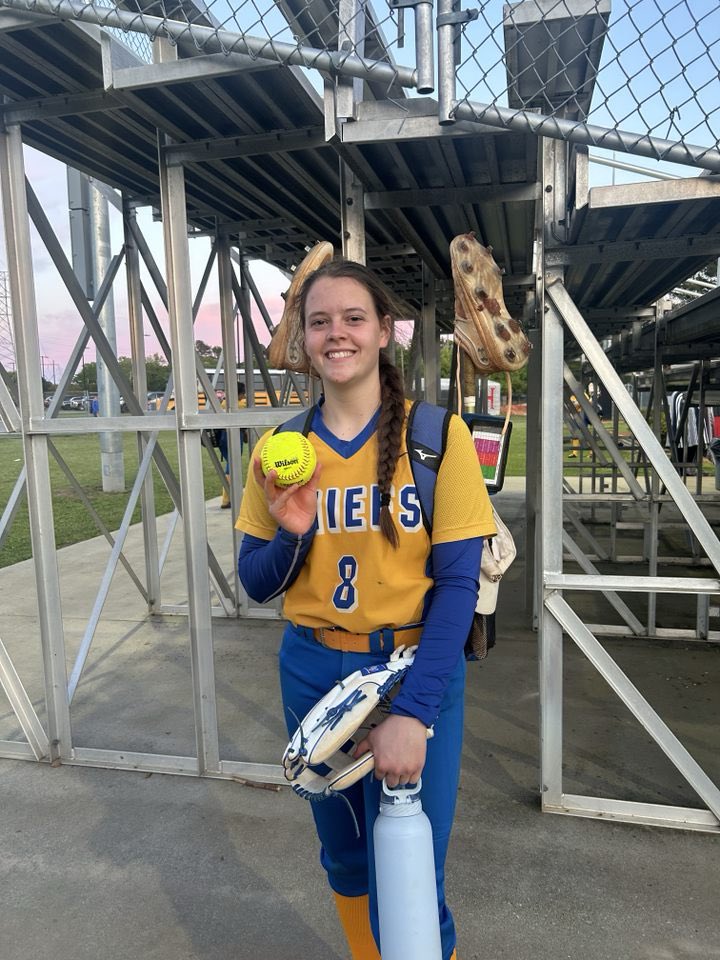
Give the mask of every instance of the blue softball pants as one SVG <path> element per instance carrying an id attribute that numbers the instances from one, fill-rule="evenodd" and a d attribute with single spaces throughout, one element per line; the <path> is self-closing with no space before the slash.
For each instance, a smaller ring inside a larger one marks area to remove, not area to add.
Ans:
<path id="1" fill-rule="evenodd" d="M 432 827 L 443 960 L 449 960 L 456 942 L 454 921 L 445 901 L 444 866 L 454 816 L 460 769 L 464 713 L 465 662 L 462 656 L 449 681 L 434 728 L 434 737 L 428 741 L 426 762 L 422 776 L 421 801 Z M 381 782 L 369 775 L 342 793 L 352 806 L 360 835 L 358 839 L 353 819 L 345 802 L 336 796 L 310 804 L 321 846 L 320 861 L 327 873 L 331 888 L 342 896 L 351 897 L 369 894 L 370 916 L 374 937 L 379 946 L 377 903 L 372 836 L 374 822 L 379 810 Z M 289 624 L 284 633 L 279 656 L 281 688 L 286 723 L 290 737 L 296 731 L 299 721 L 334 684 L 360 668 L 386 662 L 388 654 L 346 653 L 327 648 Z"/>
<path id="2" fill-rule="evenodd" d="M 224 471 L 226 476 L 229 476 L 230 472 L 228 440 L 227 430 L 221 430 L 220 432 L 218 446 L 220 456 L 224 463 Z M 240 454 L 242 455 L 244 445 L 241 430 L 240 447 Z"/>

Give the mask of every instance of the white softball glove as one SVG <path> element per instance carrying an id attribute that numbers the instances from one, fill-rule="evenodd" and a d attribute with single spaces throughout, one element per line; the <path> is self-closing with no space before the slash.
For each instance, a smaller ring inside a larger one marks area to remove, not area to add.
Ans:
<path id="1" fill-rule="evenodd" d="M 391 698 L 414 660 L 415 647 L 398 647 L 386 663 L 360 669 L 337 683 L 306 715 L 285 750 L 282 761 L 285 776 L 297 794 L 311 800 L 321 800 L 352 785 L 373 769 L 375 761 L 371 751 L 353 759 L 352 751 L 389 713 Z M 428 737 L 433 735 L 429 728 Z"/>

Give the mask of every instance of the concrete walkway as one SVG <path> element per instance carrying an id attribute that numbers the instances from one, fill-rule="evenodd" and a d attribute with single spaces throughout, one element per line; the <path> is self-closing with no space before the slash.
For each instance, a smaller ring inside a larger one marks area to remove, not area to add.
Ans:
<path id="1" fill-rule="evenodd" d="M 229 782 L 0 759 L 0 879 L 3 909 L 0 924 L 0 960 L 338 960 L 348 957 L 319 864 L 307 805 L 288 790 L 270 791 Z M 537 644 L 523 611 L 522 561 L 515 563 L 501 591 L 498 644 L 485 663 L 469 665 L 464 769 L 446 885 L 459 928 L 459 960 L 713 960 L 720 957 L 720 836 L 541 814 L 539 809 Z M 180 617 L 147 618 L 130 578 L 118 572 L 72 708 L 74 740 L 79 746 L 183 755 L 195 754 L 186 622 Z M 566 650 L 565 789 L 589 795 L 699 806 L 697 798 L 570 642 Z M 272 621 L 216 621 L 213 626 L 222 758 L 277 763 L 284 746 L 275 663 L 281 627 Z M 612 640 L 607 647 L 716 782 L 720 781 L 720 650 Z M 42 700 L 36 594 L 30 562 L 0 571 L 0 634 L 38 711 Z M 75 656 L 109 551 L 102 539 L 59 551 L 69 668 Z M 209 536 L 228 571 L 232 570 L 230 519 L 216 501 L 208 504 Z M 524 502 L 521 485 L 509 482 L 495 502 L 522 547 Z M 181 550 L 172 550 L 164 582 L 164 600 L 181 602 L 186 595 Z M 0 691 L 0 739 L 22 739 L 7 702 Z"/>

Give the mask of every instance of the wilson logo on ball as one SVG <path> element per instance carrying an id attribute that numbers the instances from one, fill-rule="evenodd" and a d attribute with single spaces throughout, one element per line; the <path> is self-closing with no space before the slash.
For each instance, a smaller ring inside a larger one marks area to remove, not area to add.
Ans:
<path id="1" fill-rule="evenodd" d="M 317 463 L 316 453 L 311 443 L 303 434 L 293 431 L 282 431 L 269 437 L 262 448 L 260 460 L 263 472 L 266 476 L 272 469 L 275 473 L 275 483 L 279 486 L 303 485 L 311 479 Z"/>

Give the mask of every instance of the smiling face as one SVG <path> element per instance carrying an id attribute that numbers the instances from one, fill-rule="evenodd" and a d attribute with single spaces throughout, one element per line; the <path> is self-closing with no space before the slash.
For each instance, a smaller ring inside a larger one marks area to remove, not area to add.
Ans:
<path id="1" fill-rule="evenodd" d="M 372 295 L 362 283 L 347 277 L 322 277 L 313 283 L 305 299 L 304 320 L 305 348 L 311 363 L 325 385 L 351 385 L 367 384 L 378 379 L 379 351 L 388 344 L 390 337 L 390 317 L 379 317 Z"/>

